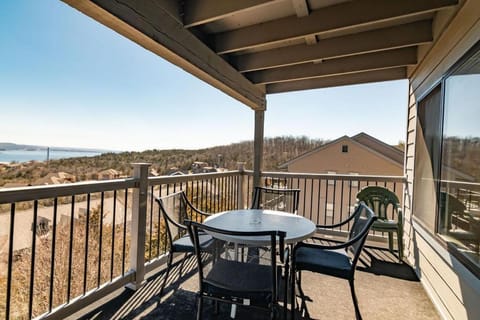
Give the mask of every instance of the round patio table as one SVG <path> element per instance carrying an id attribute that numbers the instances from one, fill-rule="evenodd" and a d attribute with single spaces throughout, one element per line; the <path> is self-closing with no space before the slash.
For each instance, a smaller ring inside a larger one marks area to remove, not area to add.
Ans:
<path id="1" fill-rule="evenodd" d="M 257 231 L 282 231 L 286 232 L 285 243 L 295 243 L 311 237 L 316 232 L 316 225 L 311 221 L 301 216 L 283 212 L 270 210 L 245 209 L 243 210 L 237 210 L 227 211 L 210 216 L 203 223 L 208 226 L 225 230 L 234 231 L 250 232 Z M 213 234 L 212 235 L 222 240 L 234 243 L 247 244 L 259 246 L 265 246 L 270 245 L 270 238 L 265 236 L 251 237 L 247 238 L 240 236 Z"/>
<path id="2" fill-rule="evenodd" d="M 212 215 L 205 220 L 204 224 L 208 226 L 220 229 L 232 231 L 250 232 L 259 231 L 282 231 L 286 232 L 285 243 L 295 243 L 311 237 L 316 232 L 316 227 L 313 222 L 301 216 L 296 215 L 279 211 L 256 209 L 237 210 L 227 211 Z M 228 235 L 209 232 L 212 236 L 235 244 L 235 260 L 238 260 L 238 245 L 241 244 L 257 246 L 267 246 L 271 245 L 271 238 L 263 236 L 250 237 L 245 237 L 233 235 Z M 232 307 L 230 317 L 235 319 L 236 307 L 233 303 Z"/>

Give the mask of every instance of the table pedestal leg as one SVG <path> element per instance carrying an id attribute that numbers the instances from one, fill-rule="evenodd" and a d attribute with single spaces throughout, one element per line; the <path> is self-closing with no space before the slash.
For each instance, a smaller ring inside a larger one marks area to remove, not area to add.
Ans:
<path id="1" fill-rule="evenodd" d="M 239 253 L 238 244 L 236 243 L 234 243 L 234 257 L 235 261 L 239 261 Z M 236 314 L 237 305 L 232 303 L 230 316 L 233 320 L 235 318 Z"/>

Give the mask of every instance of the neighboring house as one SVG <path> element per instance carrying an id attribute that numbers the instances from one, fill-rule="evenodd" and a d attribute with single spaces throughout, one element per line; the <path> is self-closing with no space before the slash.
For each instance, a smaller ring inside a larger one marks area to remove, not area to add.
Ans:
<path id="1" fill-rule="evenodd" d="M 196 173 L 204 173 L 204 168 L 208 167 L 209 166 L 208 163 L 199 161 L 196 161 L 192 163 L 191 168 L 191 172 L 195 174 Z"/>
<path id="2" fill-rule="evenodd" d="M 387 144 L 365 133 L 361 133 L 351 137 L 344 136 L 321 146 L 298 157 L 291 160 L 280 166 L 281 169 L 287 169 L 288 172 L 319 173 L 366 175 L 384 175 L 399 176 L 403 175 L 403 166 L 404 156 L 403 151 Z"/>
<path id="3" fill-rule="evenodd" d="M 36 180 L 33 184 L 34 185 L 47 185 L 58 184 L 71 183 L 76 182 L 76 178 L 74 175 L 64 172 L 59 172 L 55 173 L 50 173 L 48 174 L 44 177 Z"/>
<path id="4" fill-rule="evenodd" d="M 120 172 L 114 169 L 107 169 L 97 173 L 97 179 L 100 180 L 109 180 L 116 179 L 120 178 L 121 174 Z"/>
<path id="5" fill-rule="evenodd" d="M 387 144 L 363 132 L 352 137 L 344 136 L 332 141 L 293 159 L 279 167 L 289 172 L 306 173 L 314 173 L 336 175 L 360 175 L 403 176 L 403 168 L 404 154 L 402 150 Z M 320 184 L 304 185 L 294 185 L 288 186 L 301 189 L 301 198 L 312 199 L 312 193 L 319 199 L 311 203 L 301 201 L 299 205 L 299 212 L 309 212 L 309 216 L 317 223 L 331 223 L 334 216 L 337 222 L 353 211 L 356 201 L 356 194 L 366 185 L 365 181 L 358 180 L 344 181 L 338 178 L 330 180 L 326 178 Z M 396 185 L 389 183 L 385 186 L 395 192 L 402 203 L 403 187 Z M 348 192 L 334 192 L 345 188 L 345 184 L 349 184 Z"/>

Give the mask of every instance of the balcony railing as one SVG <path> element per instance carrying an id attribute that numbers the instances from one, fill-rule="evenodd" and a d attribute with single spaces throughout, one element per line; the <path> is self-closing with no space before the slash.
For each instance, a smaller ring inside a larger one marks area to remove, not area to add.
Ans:
<path id="1" fill-rule="evenodd" d="M 253 172 L 244 170 L 179 176 L 148 177 L 148 164 L 135 164 L 134 177 L 127 179 L 8 189 L 0 190 L 0 222 L 2 226 L 0 237 L 0 257 L 7 257 L 0 261 L 0 318 L 64 318 L 94 301 L 125 285 L 135 288 L 142 285 L 146 273 L 162 265 L 168 248 L 163 220 L 152 196 L 163 196 L 183 189 L 192 203 L 203 211 L 214 213 L 232 209 L 249 207 L 253 188 Z M 402 197 L 404 178 L 400 177 L 281 173 L 265 172 L 262 176 L 262 183 L 268 186 L 297 188 L 301 189 L 299 213 L 317 223 L 330 223 L 342 220 L 353 211 L 356 193 L 365 185 L 380 185 L 388 187 Z M 348 228 L 335 231 L 340 233 L 347 232 Z"/>

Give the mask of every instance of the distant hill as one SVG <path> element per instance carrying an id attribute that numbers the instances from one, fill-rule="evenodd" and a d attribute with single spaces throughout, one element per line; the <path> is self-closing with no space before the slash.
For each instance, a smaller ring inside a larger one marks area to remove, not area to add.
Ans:
<path id="1" fill-rule="evenodd" d="M 126 176 L 132 176 L 132 168 L 131 163 L 138 162 L 147 162 L 152 164 L 151 168 L 161 175 L 166 175 L 177 170 L 187 172 L 195 161 L 207 162 L 210 167 L 222 167 L 232 170 L 237 169 L 237 162 L 245 162 L 245 169 L 253 169 L 253 141 L 244 141 L 239 143 L 196 150 L 184 150 L 180 149 L 164 150 L 150 150 L 138 152 L 105 153 L 101 155 L 92 157 L 82 157 L 52 160 L 48 163 L 42 162 L 25 163 L 21 165 L 0 170 L 0 186 L 10 183 L 21 183 L 28 184 L 53 172 L 66 172 L 74 175 L 78 181 L 96 179 L 98 172 L 108 169 L 114 169 Z M 293 158 L 327 142 L 321 139 L 315 140 L 304 137 L 287 137 L 265 138 L 264 143 L 264 171 L 277 171 L 279 165 Z"/>
<path id="2" fill-rule="evenodd" d="M 53 147 L 34 145 L 17 144 L 8 142 L 0 142 L 0 150 L 45 150 L 49 147 L 51 151 L 62 151 L 85 152 L 97 152 L 99 153 L 112 152 L 112 150 L 85 148 L 61 147 Z"/>

